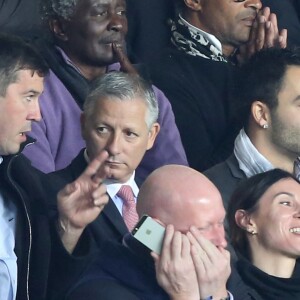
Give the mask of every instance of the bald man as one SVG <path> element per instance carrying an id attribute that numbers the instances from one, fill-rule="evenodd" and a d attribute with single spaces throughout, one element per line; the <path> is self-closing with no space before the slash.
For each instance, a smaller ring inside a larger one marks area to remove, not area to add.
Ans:
<path id="1" fill-rule="evenodd" d="M 207 299 L 232 299 L 226 288 L 226 283 L 230 273 L 230 254 L 225 248 L 227 244 L 225 237 L 223 223 L 225 216 L 225 212 L 220 194 L 216 188 L 205 176 L 194 170 L 184 166 L 170 165 L 159 168 L 150 175 L 141 187 L 137 203 L 137 209 L 140 217 L 145 214 L 150 216 L 166 227 L 166 230 L 161 255 L 140 251 L 140 247 L 136 247 L 138 242 L 131 235 L 125 236 L 123 245 L 117 245 L 111 242 L 106 244 L 98 258 L 72 290 L 67 298 L 72 300 L 83 299 L 88 296 L 92 299 L 131 299 L 170 299 L 174 300 Z"/>

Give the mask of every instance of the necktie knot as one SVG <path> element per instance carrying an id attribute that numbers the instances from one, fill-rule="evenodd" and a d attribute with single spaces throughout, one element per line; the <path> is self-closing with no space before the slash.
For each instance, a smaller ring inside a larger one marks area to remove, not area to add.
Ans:
<path id="1" fill-rule="evenodd" d="M 138 215 L 136 211 L 136 205 L 134 195 L 132 189 L 129 185 L 123 185 L 120 189 L 117 194 L 123 201 L 122 213 L 124 221 L 130 231 L 132 230 L 138 221 Z"/>
<path id="2" fill-rule="evenodd" d="M 128 206 L 135 205 L 135 201 L 134 196 L 132 189 L 129 185 L 122 185 L 120 189 L 117 194 L 123 201 L 123 205 Z"/>

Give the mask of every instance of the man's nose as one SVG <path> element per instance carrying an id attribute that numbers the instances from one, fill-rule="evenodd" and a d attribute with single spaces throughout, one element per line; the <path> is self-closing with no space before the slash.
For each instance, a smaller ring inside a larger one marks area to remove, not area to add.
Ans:
<path id="1" fill-rule="evenodd" d="M 28 113 L 28 115 L 27 119 L 33 121 L 40 121 L 41 119 L 41 115 L 39 103 L 37 100 L 36 102 L 35 102 L 31 105 L 30 105 Z"/>
<path id="2" fill-rule="evenodd" d="M 107 143 L 106 148 L 106 149 L 110 155 L 116 155 L 120 153 L 121 145 L 122 141 L 121 140 L 121 136 L 118 134 L 114 133 L 114 135 L 113 133 Z"/>
<path id="3" fill-rule="evenodd" d="M 246 0 L 244 5 L 246 6 L 244 7 L 252 7 L 258 10 L 260 10 L 262 8 L 262 4 L 261 0 Z"/>
<path id="4" fill-rule="evenodd" d="M 110 30 L 114 31 L 119 32 L 123 30 L 124 21 L 124 17 L 121 16 L 115 13 L 111 16 L 111 19 L 108 25 L 108 30 Z"/>
<path id="5" fill-rule="evenodd" d="M 214 234 L 214 242 L 215 246 L 222 247 L 222 248 L 226 248 L 227 244 L 227 242 L 225 236 L 225 232 L 224 228 L 216 228 Z"/>

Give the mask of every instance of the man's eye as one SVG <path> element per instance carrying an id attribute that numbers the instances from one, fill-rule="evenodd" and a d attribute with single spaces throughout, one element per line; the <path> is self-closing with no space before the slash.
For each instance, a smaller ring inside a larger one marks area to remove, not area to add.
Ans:
<path id="1" fill-rule="evenodd" d="M 34 97 L 33 95 L 29 95 L 27 96 L 26 97 L 26 101 L 28 102 L 32 102 Z"/>
<path id="2" fill-rule="evenodd" d="M 95 17 L 101 17 L 106 16 L 108 12 L 106 11 L 97 11 L 99 12 L 94 12 L 93 15 Z"/>
<path id="3" fill-rule="evenodd" d="M 289 201 L 281 201 L 280 204 L 286 206 L 291 206 L 291 202 Z"/>
<path id="4" fill-rule="evenodd" d="M 200 232 L 207 231 L 212 227 L 210 225 L 206 225 L 208 226 L 200 227 L 198 229 Z"/>
<path id="5" fill-rule="evenodd" d="M 121 16 L 125 16 L 126 14 L 126 10 L 124 9 L 125 10 L 121 10 L 116 13 Z"/>
<path id="6" fill-rule="evenodd" d="M 107 133 L 108 131 L 109 130 L 105 127 L 101 126 L 102 127 L 98 127 L 97 130 L 98 133 Z"/>
<path id="7" fill-rule="evenodd" d="M 125 134 L 129 137 L 135 137 L 138 135 L 133 132 L 128 132 Z"/>

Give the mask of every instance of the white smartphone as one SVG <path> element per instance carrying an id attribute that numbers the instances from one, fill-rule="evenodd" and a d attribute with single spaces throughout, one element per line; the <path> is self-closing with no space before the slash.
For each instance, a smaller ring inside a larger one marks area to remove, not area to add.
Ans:
<path id="1" fill-rule="evenodd" d="M 160 224 L 149 216 L 144 214 L 135 227 L 132 231 L 132 236 L 148 248 L 160 255 L 163 242 L 165 231 L 165 227 Z"/>

